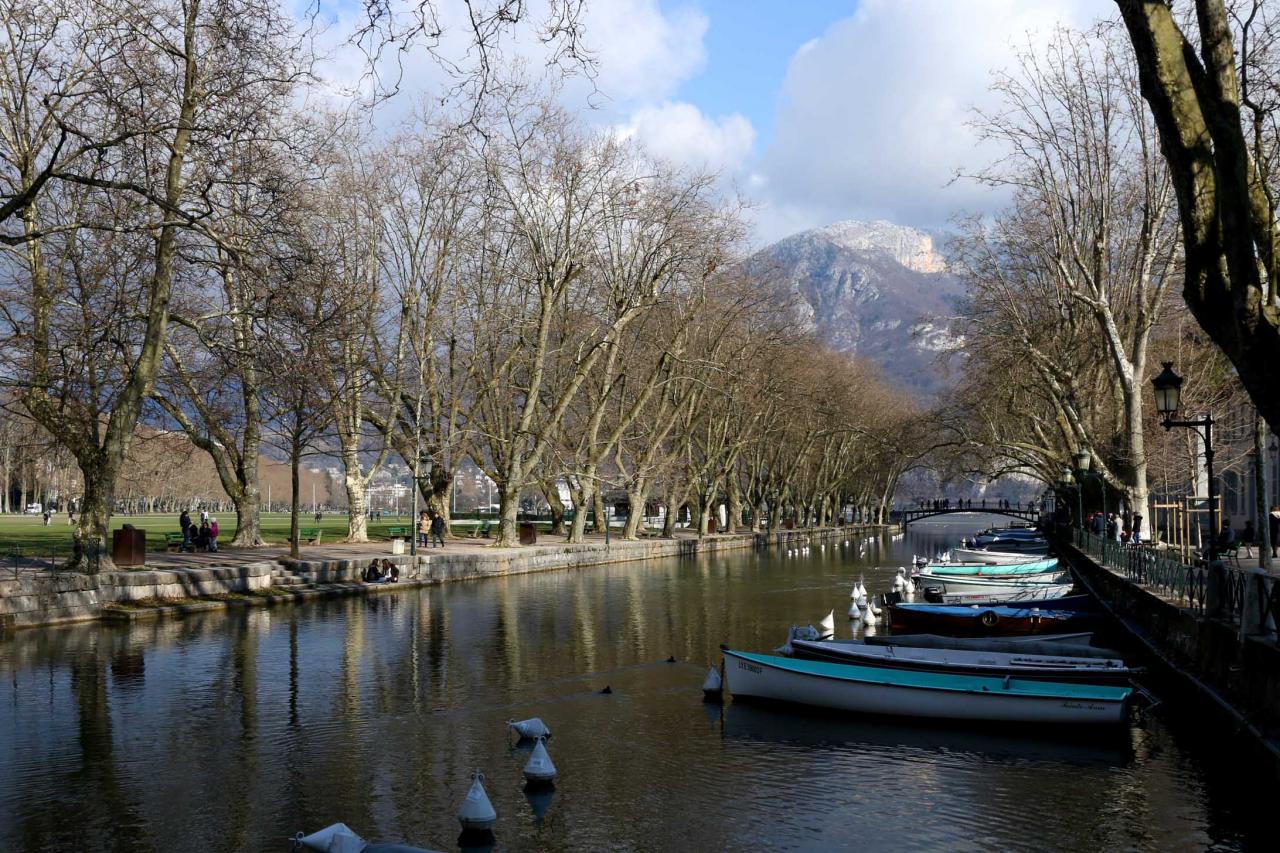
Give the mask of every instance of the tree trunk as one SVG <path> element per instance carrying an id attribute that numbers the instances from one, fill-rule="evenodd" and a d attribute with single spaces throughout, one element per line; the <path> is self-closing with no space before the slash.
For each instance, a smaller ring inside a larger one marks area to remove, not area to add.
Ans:
<path id="1" fill-rule="evenodd" d="M 451 477 L 440 484 L 433 476 L 431 492 L 427 499 L 428 505 L 444 520 L 444 537 L 449 538 L 453 536 L 451 528 L 451 501 L 453 486 L 453 481 Z"/>
<path id="2" fill-rule="evenodd" d="M 289 538 L 290 546 L 290 555 L 296 560 L 300 555 L 300 471 L 301 445 L 300 438 L 296 433 L 292 438 L 290 458 L 291 489 L 290 530 Z"/>
<path id="3" fill-rule="evenodd" d="M 592 500 L 593 524 L 597 534 L 604 535 L 608 522 L 604 501 L 602 489 L 595 485 Z"/>
<path id="4" fill-rule="evenodd" d="M 664 496 L 664 500 L 666 513 L 664 517 L 662 534 L 664 538 L 670 538 L 674 537 L 676 515 L 678 511 L 677 497 L 675 488 L 671 487 Z"/>
<path id="5" fill-rule="evenodd" d="M 726 517 L 726 533 L 732 534 L 737 532 L 742 523 L 742 515 L 743 503 L 736 477 L 731 475 L 728 481 L 726 490 L 728 499 Z"/>
<path id="6" fill-rule="evenodd" d="M 644 521 L 645 507 L 645 491 L 642 478 L 636 482 L 627 490 L 628 504 L 628 516 L 623 532 L 623 538 L 627 540 L 634 540 L 639 538 L 640 527 Z"/>
<path id="7" fill-rule="evenodd" d="M 351 543 L 368 543 L 368 530 L 366 512 L 364 482 L 359 472 L 359 460 L 355 453 L 343 453 L 346 466 L 344 481 L 348 505 L 348 532 L 345 541 Z"/>
<path id="8" fill-rule="evenodd" d="M 574 515 L 567 538 L 568 543 L 580 543 L 584 541 L 588 506 L 590 502 L 589 487 L 579 480 L 576 485 L 570 484 L 570 496 L 574 511 Z"/>
<path id="9" fill-rule="evenodd" d="M 1269 460 L 1266 444 L 1266 425 L 1262 417 L 1255 411 L 1253 429 L 1255 471 L 1255 509 L 1257 521 L 1255 538 L 1259 548 L 1260 565 L 1269 571 L 1272 567 L 1268 497 L 1270 493 L 1268 487 Z M 1149 531 L 1148 535 L 1152 535 L 1155 531 Z"/>
<path id="10" fill-rule="evenodd" d="M 499 529 L 494 543 L 495 547 L 518 547 L 519 543 L 518 528 L 518 513 L 519 507 L 518 490 L 510 489 L 503 485 L 499 485 Z"/>
<path id="11" fill-rule="evenodd" d="M 540 488 L 548 505 L 551 518 L 551 526 L 549 535 L 556 536 L 565 536 L 565 509 L 554 483 L 549 484 L 543 483 Z"/>
<path id="12" fill-rule="evenodd" d="M 69 569 L 91 573 L 114 570 L 115 566 L 109 545 L 109 525 L 113 507 L 115 478 L 112 471 L 102 464 L 82 467 L 84 486 L 74 538 L 74 552 Z"/>

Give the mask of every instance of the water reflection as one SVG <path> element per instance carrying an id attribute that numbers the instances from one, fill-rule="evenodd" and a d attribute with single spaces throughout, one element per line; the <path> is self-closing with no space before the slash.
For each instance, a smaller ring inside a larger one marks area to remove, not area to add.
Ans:
<path id="1" fill-rule="evenodd" d="M 179 621 L 87 626 L 18 634 L 0 646 L 0 850 L 274 850 L 292 833 L 343 820 L 364 836 L 450 850 L 457 838 L 456 809 L 476 766 L 484 769 L 499 818 L 498 845 L 507 850 L 798 848 L 954 849 L 973 846 L 1085 848 L 1241 845 L 1253 831 L 1250 803 L 1265 790 L 1207 770 L 1199 752 L 1156 725 L 1107 744 L 913 726 L 702 702 L 700 684 L 721 642 L 763 651 L 779 645 L 791 623 L 815 622 L 833 608 L 843 617 L 851 584 L 861 575 L 872 592 L 889 589 L 896 567 L 961 535 L 959 530 L 921 525 L 899 541 L 882 538 L 814 548 L 806 556 L 774 551 L 521 576 L 285 609 L 196 615 Z M 510 748 L 505 720 L 541 716 L 553 728 L 558 789 L 550 799 L 526 796 L 520 771 L 528 755 Z"/>

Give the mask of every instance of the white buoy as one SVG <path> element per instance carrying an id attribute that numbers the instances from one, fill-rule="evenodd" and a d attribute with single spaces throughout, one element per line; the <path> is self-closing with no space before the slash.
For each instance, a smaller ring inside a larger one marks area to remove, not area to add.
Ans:
<path id="1" fill-rule="evenodd" d="M 464 831 L 483 832 L 492 830 L 497 818 L 497 813 L 492 805 L 482 784 L 483 775 L 478 769 L 473 775 L 473 782 L 461 806 L 457 816 Z"/>
<path id="2" fill-rule="evenodd" d="M 875 604 L 874 599 L 869 598 L 864 604 L 865 610 L 867 615 L 863 618 L 873 621 L 881 615 L 881 609 Z"/>
<path id="3" fill-rule="evenodd" d="M 822 638 L 827 638 L 834 637 L 835 630 L 834 613 L 833 608 L 819 624 L 819 633 Z"/>
<path id="4" fill-rule="evenodd" d="M 867 597 L 867 591 L 864 585 L 862 577 L 860 577 L 855 587 L 855 599 L 860 603 L 864 603 Z"/>
<path id="5" fill-rule="evenodd" d="M 702 688 L 705 698 L 719 698 L 722 693 L 722 680 L 717 667 L 711 666 L 703 683 Z M 789 633 L 787 646 L 789 646 L 791 636 Z"/>
<path id="6" fill-rule="evenodd" d="M 851 621 L 857 622 L 862 620 L 862 610 L 857 602 L 852 602 L 848 612 L 848 619 Z"/>
<path id="7" fill-rule="evenodd" d="M 545 738 L 538 738 L 537 743 L 531 755 L 522 772 L 528 782 L 538 784 L 548 784 L 554 781 L 556 774 L 556 769 L 545 746 Z"/>
<path id="8" fill-rule="evenodd" d="M 369 844 L 343 823 L 339 822 L 304 837 L 300 831 L 294 840 L 296 849 L 304 848 L 315 851 L 361 851 Z"/>
<path id="9" fill-rule="evenodd" d="M 536 717 L 521 721 L 508 720 L 506 724 L 522 738 L 533 739 L 551 737 L 551 731 L 540 718 Z"/>

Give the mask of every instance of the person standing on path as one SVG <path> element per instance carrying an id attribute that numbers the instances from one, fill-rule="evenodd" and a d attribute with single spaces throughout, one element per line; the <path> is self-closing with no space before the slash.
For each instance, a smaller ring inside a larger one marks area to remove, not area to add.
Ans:
<path id="1" fill-rule="evenodd" d="M 217 518 L 215 517 L 210 519 L 209 524 L 209 552 L 218 552 L 217 538 L 219 530 Z"/>
<path id="2" fill-rule="evenodd" d="M 192 522 L 188 511 L 185 508 L 180 515 L 179 522 L 183 539 L 181 551 L 185 552 L 193 550 L 192 545 L 191 536 Z"/>
<path id="3" fill-rule="evenodd" d="M 420 512 L 418 523 L 418 543 L 419 547 L 427 547 L 429 544 L 429 537 L 431 529 L 431 521 L 429 512 L 426 509 Z"/>
<path id="4" fill-rule="evenodd" d="M 1268 517 L 1268 528 L 1270 536 L 1271 554 L 1273 558 L 1279 556 L 1278 551 L 1280 548 L 1280 506 L 1272 506 L 1271 510 Z"/>
<path id="5" fill-rule="evenodd" d="M 435 513 L 431 520 L 430 529 L 432 544 L 440 547 L 444 547 L 443 536 L 445 526 L 442 515 Z"/>

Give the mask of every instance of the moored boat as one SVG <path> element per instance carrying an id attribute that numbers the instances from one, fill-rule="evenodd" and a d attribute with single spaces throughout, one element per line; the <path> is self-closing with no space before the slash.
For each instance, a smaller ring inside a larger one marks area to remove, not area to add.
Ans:
<path id="1" fill-rule="evenodd" d="M 966 606 L 904 603 L 889 605 L 890 625 L 895 632 L 915 631 L 964 635 L 980 635 L 1058 633 L 1092 623 L 1097 617 L 1092 613 L 1068 610 L 1054 611 L 1049 603 L 1045 608 L 1022 606 Z"/>
<path id="2" fill-rule="evenodd" d="M 922 572 L 916 576 L 919 586 L 926 591 L 931 587 L 943 592 L 995 593 L 1062 585 L 1072 582 L 1068 572 L 1058 572 L 1010 577 L 983 577 L 956 575 L 938 575 Z"/>
<path id="3" fill-rule="evenodd" d="M 1031 602 L 1050 602 L 1053 609 L 1062 609 L 1060 603 L 1069 596 L 1075 585 L 1068 582 L 1060 584 L 1040 584 L 1012 589 L 1003 589 L 992 592 L 981 592 L 965 591 L 943 592 L 935 586 L 927 587 L 924 594 L 926 602 L 932 603 L 956 605 L 1025 605 Z"/>
<path id="4" fill-rule="evenodd" d="M 1024 552 L 962 548 L 958 547 L 951 549 L 949 557 L 952 563 L 975 563 L 980 564 L 1003 565 L 1024 563 L 1037 555 Z"/>
<path id="5" fill-rule="evenodd" d="M 1044 681 L 1081 681 L 1098 684 L 1125 684 L 1134 673 L 1120 658 L 1074 657 L 1067 654 L 1030 654 L 1020 650 L 1015 653 L 903 646 L 873 645 L 858 640 L 812 641 L 792 639 L 793 656 L 802 659 L 909 670 L 959 674 L 1011 676 Z"/>
<path id="6" fill-rule="evenodd" d="M 1017 723 L 1101 725 L 1122 723 L 1127 717 L 1130 688 L 1076 683 L 1036 681 L 1019 678 L 952 674 L 859 666 L 821 661 L 799 660 L 723 649 L 727 685 L 735 699 L 750 697 L 790 702 L 850 712 L 941 719 Z"/>
<path id="7" fill-rule="evenodd" d="M 978 562 L 958 563 L 932 563 L 926 565 L 920 570 L 925 573 L 951 575 L 976 575 L 1005 576 L 1035 574 L 1055 571 L 1060 563 L 1057 557 L 1040 560 L 1024 561 L 1014 564 L 1003 564 L 995 565 Z"/>

